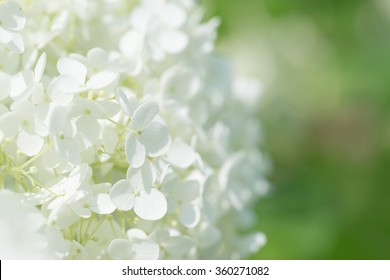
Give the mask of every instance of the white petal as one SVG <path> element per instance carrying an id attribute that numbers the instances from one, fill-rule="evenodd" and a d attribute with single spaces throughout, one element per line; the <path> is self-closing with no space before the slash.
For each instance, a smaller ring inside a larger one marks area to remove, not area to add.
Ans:
<path id="1" fill-rule="evenodd" d="M 71 204 L 70 207 L 74 213 L 78 216 L 82 218 L 87 218 L 91 217 L 91 210 L 88 209 L 88 208 L 81 206 L 83 205 L 77 204 Z"/>
<path id="2" fill-rule="evenodd" d="M 185 143 L 181 141 L 174 141 L 171 146 L 168 152 L 167 153 L 166 158 L 169 163 L 179 168 L 185 169 L 192 165 L 195 162 L 196 158 L 196 154 L 192 148 Z"/>
<path id="3" fill-rule="evenodd" d="M 133 240 L 132 243 L 132 250 L 135 254 L 133 257 L 134 260 L 157 260 L 159 256 L 159 245 L 154 242 L 150 240 Z"/>
<path id="4" fill-rule="evenodd" d="M 124 34 L 120 40 L 119 44 L 119 48 L 122 53 L 127 57 L 129 58 L 133 58 L 137 56 L 142 49 L 143 45 L 143 36 L 138 32 L 134 30 L 131 30 Z"/>
<path id="5" fill-rule="evenodd" d="M 7 43 L 6 44 L 9 49 L 17 53 L 17 54 L 21 54 L 23 53 L 25 49 L 24 48 L 24 42 L 22 36 L 18 33 L 13 33 L 12 36 L 12 40 Z"/>
<path id="6" fill-rule="evenodd" d="M 156 172 L 155 167 L 151 164 L 149 160 L 146 160 L 142 167 L 137 169 L 129 167 L 127 172 L 126 177 L 131 183 L 133 185 L 148 191 L 149 189 L 154 183 L 156 179 Z"/>
<path id="7" fill-rule="evenodd" d="M 44 144 L 44 140 L 40 137 L 36 135 L 32 135 L 27 133 L 23 130 L 22 129 L 19 133 L 17 140 L 17 145 L 20 150 L 25 154 L 29 156 L 33 156 L 39 153 L 39 152 L 42 148 Z"/>
<path id="8" fill-rule="evenodd" d="M 11 83 L 12 86 L 10 94 L 11 98 L 15 99 L 23 94 L 25 94 L 32 85 L 34 81 L 34 75 L 32 71 L 28 69 L 24 70 L 24 71 L 20 72 L 12 78 Z"/>
<path id="9" fill-rule="evenodd" d="M 145 152 L 145 148 L 143 144 L 139 142 L 136 136 L 132 133 L 130 133 L 127 138 L 126 140 L 125 147 L 125 151 L 127 159 L 130 164 L 130 166 L 134 168 L 138 168 L 142 166 L 144 164 L 146 155 Z"/>
<path id="10" fill-rule="evenodd" d="M 112 259 L 119 260 L 128 260 L 133 259 L 133 258 L 135 254 L 133 251 L 132 247 L 132 243 L 128 240 L 122 239 L 114 239 L 110 244 L 108 248 L 108 253 Z"/>
<path id="11" fill-rule="evenodd" d="M 160 46 L 165 52 L 174 54 L 182 51 L 187 47 L 188 43 L 188 38 L 186 34 L 182 32 L 173 30 L 168 31 L 164 32 L 158 37 L 158 42 Z"/>
<path id="12" fill-rule="evenodd" d="M 99 139 L 100 130 L 100 126 L 97 120 L 91 116 L 87 115 L 88 116 L 82 116 L 78 118 L 76 122 L 77 132 L 78 134 L 82 135 L 83 141 L 86 148 L 90 147 L 96 143 Z"/>
<path id="13" fill-rule="evenodd" d="M 98 48 L 94 48 L 90 50 L 89 50 L 87 54 L 87 59 L 89 63 L 90 67 L 101 68 L 102 68 L 106 65 L 107 61 L 107 53 L 104 49 Z"/>
<path id="14" fill-rule="evenodd" d="M 139 196 L 136 197 L 135 201 L 134 210 L 137 215 L 141 218 L 147 220 L 159 220 L 164 216 L 167 211 L 167 202 L 164 195 L 158 190 L 152 188 L 149 193 L 142 191 Z"/>
<path id="15" fill-rule="evenodd" d="M 114 185 L 111 190 L 109 195 L 113 204 L 120 210 L 127 211 L 132 209 L 135 203 L 134 190 L 132 186 L 128 180 L 121 180 L 114 184 Z"/>
<path id="16" fill-rule="evenodd" d="M 139 260 L 154 260 L 158 259 L 159 253 L 159 246 L 151 240 L 136 240 L 130 241 L 122 239 L 114 239 L 110 244 L 108 248 L 108 252 L 111 258 L 118 260 L 132 260 L 130 259 Z"/>
<path id="17" fill-rule="evenodd" d="M 104 193 L 99 193 L 93 200 L 93 201 L 90 206 L 90 209 L 94 212 L 98 214 L 109 214 L 115 211 L 116 207 L 112 202 L 109 195 Z"/>
<path id="18" fill-rule="evenodd" d="M 53 89 L 58 91 L 61 93 L 78 93 L 82 92 L 86 90 L 86 88 L 81 86 L 80 85 L 73 77 L 66 75 L 62 75 L 60 76 L 54 80 L 52 85 Z"/>
<path id="19" fill-rule="evenodd" d="M 79 85 L 83 85 L 85 81 L 85 78 L 87 74 L 87 70 L 85 66 L 80 62 L 74 59 L 67 57 L 61 57 L 57 62 L 57 68 L 58 72 L 62 75 L 66 75 L 72 77 Z"/>
<path id="20" fill-rule="evenodd" d="M 142 130 L 149 126 L 150 124 L 158 113 L 159 109 L 159 107 L 157 103 L 150 101 L 152 102 L 147 102 L 140 105 L 135 111 L 132 117 L 131 122 L 132 128 L 136 130 Z"/>
<path id="21" fill-rule="evenodd" d="M 38 60 L 35 67 L 34 74 L 35 82 L 39 82 L 41 79 L 43 75 L 45 69 L 46 63 L 46 53 L 42 53 L 42 54 Z"/>
<path id="22" fill-rule="evenodd" d="M 141 141 L 145 146 L 146 151 L 148 156 L 155 157 L 159 156 L 165 153 L 169 149 L 170 143 L 170 138 L 166 126 L 158 122 L 152 122 L 142 133 L 141 137 Z"/>
<path id="23" fill-rule="evenodd" d="M 177 28 L 181 26 L 185 22 L 186 18 L 186 12 L 181 8 L 177 5 L 176 5 L 168 3 L 164 5 L 164 7 L 161 12 L 161 16 L 164 22 L 165 23 L 169 25 L 170 27 Z"/>
<path id="24" fill-rule="evenodd" d="M 18 131 L 19 127 L 18 129 L 19 124 L 18 120 L 14 113 L 10 112 L 0 116 L 0 141 L 1 141 L 6 137 L 11 137 L 15 136 Z"/>
<path id="25" fill-rule="evenodd" d="M 174 237 L 169 237 L 167 241 L 165 241 L 162 245 L 164 248 L 169 254 L 170 255 L 175 258 L 180 258 L 189 254 L 187 253 L 195 247 L 195 242 L 189 238 L 185 236 L 172 236 Z"/>
<path id="26" fill-rule="evenodd" d="M 128 240 L 139 239 L 147 239 L 147 236 L 145 232 L 137 228 L 130 228 L 126 233 L 126 237 L 127 235 Z"/>
<path id="27" fill-rule="evenodd" d="M 183 201 L 188 201 L 186 202 L 192 201 L 200 197 L 200 193 L 201 189 L 200 183 L 196 180 L 184 180 L 179 186 L 176 191 L 176 193 L 177 197 L 181 199 Z"/>
<path id="28" fill-rule="evenodd" d="M 1 3 L 0 10 L 0 20 L 3 26 L 10 30 L 14 31 L 18 31 L 22 29 L 25 25 L 26 21 L 26 18 L 23 13 L 20 6 L 16 2 L 12 1 L 6 1 L 3 3 Z"/>
<path id="29" fill-rule="evenodd" d="M 113 72 L 109 72 L 103 71 L 105 72 L 100 72 L 94 75 L 88 80 L 87 84 L 86 84 L 88 88 L 95 89 L 100 89 L 108 86 L 114 82 L 117 79 L 118 75 L 118 74 Z"/>
<path id="30" fill-rule="evenodd" d="M 179 215 L 179 219 L 180 223 L 189 228 L 193 228 L 199 223 L 201 215 L 199 208 L 199 207 L 196 206 L 191 204 L 184 204 L 181 209 Z"/>
<path id="31" fill-rule="evenodd" d="M 128 116 L 132 116 L 137 107 L 138 103 L 135 95 L 132 91 L 126 88 L 118 88 L 118 101 L 122 108 Z"/>
<path id="32" fill-rule="evenodd" d="M 120 107 L 117 103 L 108 101 L 104 101 L 100 100 L 98 101 L 94 101 L 94 102 L 98 108 L 99 109 L 94 112 L 93 111 L 94 116 L 99 119 L 104 119 L 112 117 L 120 111 Z"/>
<path id="33" fill-rule="evenodd" d="M 5 72 L 0 72 L 0 86 L 1 84 L 0 93 L 0 101 L 5 99 L 6 98 L 10 95 L 11 87 L 11 79 L 9 75 L 4 73 Z"/>
<path id="34" fill-rule="evenodd" d="M 4 29 L 5 28 L 0 27 L 0 43 L 1 43 L 5 44 L 10 42 L 13 38 L 13 33 L 9 31 Z"/>

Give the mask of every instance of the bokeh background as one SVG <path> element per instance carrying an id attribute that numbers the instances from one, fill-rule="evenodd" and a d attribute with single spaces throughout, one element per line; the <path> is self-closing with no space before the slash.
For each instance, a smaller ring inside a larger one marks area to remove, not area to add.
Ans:
<path id="1" fill-rule="evenodd" d="M 267 245 L 257 254 L 250 257 L 256 259 L 390 259 L 390 23 L 390 0 L 299 0 L 295 1 L 279 0 L 203 0 L 208 18 L 216 14 L 222 21 L 219 31 L 218 48 L 221 53 L 231 58 L 239 73 L 258 77 L 263 84 L 263 95 L 259 109 L 259 117 L 263 125 L 264 137 L 262 148 L 272 158 L 273 166 L 269 176 L 272 187 L 270 194 L 256 205 L 259 218 L 256 228 L 266 233 L 268 240 Z"/>

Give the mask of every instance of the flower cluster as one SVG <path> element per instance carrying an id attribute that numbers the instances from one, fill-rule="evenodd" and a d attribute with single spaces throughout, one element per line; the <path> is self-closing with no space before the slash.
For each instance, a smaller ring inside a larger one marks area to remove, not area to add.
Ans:
<path id="1" fill-rule="evenodd" d="M 38 0 L 2 0 L 0 7 L 0 258 L 116 259 L 241 258 L 259 249 L 265 242 L 263 234 L 249 231 L 254 219 L 250 204 L 267 191 L 267 183 L 263 178 L 268 166 L 258 148 L 261 133 L 254 110 L 259 88 L 256 82 L 234 77 L 227 62 L 213 52 L 218 18 L 203 22 L 202 11 L 194 0 L 66 0 L 60 1 Z"/>

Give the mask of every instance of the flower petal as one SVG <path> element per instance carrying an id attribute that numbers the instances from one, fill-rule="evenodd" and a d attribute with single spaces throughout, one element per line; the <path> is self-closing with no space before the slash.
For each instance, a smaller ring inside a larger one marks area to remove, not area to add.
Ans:
<path id="1" fill-rule="evenodd" d="M 142 104 L 136 109 L 132 117 L 131 124 L 133 129 L 138 130 L 142 130 L 149 126 L 150 124 L 158 113 L 159 109 L 159 106 L 154 102 L 150 101 Z"/>
<path id="2" fill-rule="evenodd" d="M 58 72 L 62 75 L 66 75 L 72 77 L 79 85 L 83 85 L 85 81 L 85 78 L 87 74 L 87 70 L 84 64 L 72 58 L 66 57 L 61 57 L 57 62 L 57 68 Z"/>
<path id="3" fill-rule="evenodd" d="M 104 71 L 102 72 L 100 72 L 92 76 L 87 82 L 87 87 L 93 89 L 99 89 L 104 88 L 108 86 L 114 82 L 117 79 L 118 75 L 117 73 Z"/>
<path id="4" fill-rule="evenodd" d="M 98 214 L 109 214 L 115 211 L 116 207 L 111 200 L 109 195 L 104 193 L 100 193 L 95 197 L 90 205 L 90 209 L 94 212 Z"/>
<path id="5" fill-rule="evenodd" d="M 28 156 L 33 156 L 39 153 L 39 152 L 42 148 L 44 144 L 44 140 L 40 137 L 36 135 L 33 135 L 28 133 L 23 130 L 22 129 L 19 133 L 17 140 L 17 145 L 20 150 L 25 154 Z"/>
<path id="6" fill-rule="evenodd" d="M 171 146 L 168 152 L 167 153 L 166 158 L 169 163 L 179 168 L 183 169 L 187 168 L 193 164 L 195 162 L 196 158 L 196 154 L 192 148 L 185 143 L 181 141 L 174 141 Z"/>
<path id="7" fill-rule="evenodd" d="M 118 209 L 123 211 L 127 211 L 132 209 L 135 203 L 135 199 L 133 186 L 132 186 L 128 180 L 121 180 L 116 183 L 115 183 L 110 192 L 109 197 L 110 197 L 112 202 Z"/>
<path id="8" fill-rule="evenodd" d="M 42 54 L 38 60 L 38 61 L 36 64 L 34 71 L 34 78 L 35 82 L 39 82 L 41 79 L 43 75 L 45 69 L 46 63 L 46 53 L 42 53 Z"/>
<path id="9" fill-rule="evenodd" d="M 167 202 L 165 196 L 159 191 L 155 189 L 151 188 L 149 192 L 142 191 L 139 196 L 135 198 L 134 210 L 137 215 L 141 218 L 147 220 L 159 220 L 164 216 L 167 211 Z"/>
<path id="10" fill-rule="evenodd" d="M 182 51 L 187 47 L 188 43 L 188 36 L 184 33 L 180 31 L 170 30 L 169 31 L 163 32 L 158 38 L 158 42 L 160 46 L 165 52 L 174 54 Z"/>
<path id="11" fill-rule="evenodd" d="M 1 3 L 0 10 L 0 20 L 3 26 L 12 31 L 17 31 L 22 30 L 26 23 L 26 18 L 23 13 L 18 3 L 17 3 L 13 1 L 6 1 L 3 3 Z"/>
<path id="12" fill-rule="evenodd" d="M 154 242 L 150 240 L 142 240 L 140 239 L 131 241 L 123 239 L 114 239 L 110 244 L 108 248 L 108 252 L 111 258 L 118 260 L 122 260 L 126 259 L 128 260 L 132 259 L 137 260 L 154 260 L 158 259 L 159 253 L 159 246 Z"/>
<path id="13" fill-rule="evenodd" d="M 0 101 L 3 100 L 9 96 L 11 89 L 11 79 L 9 75 L 3 72 L 0 72 L 0 86 L 1 84 L 0 93 Z"/>
<path id="14" fill-rule="evenodd" d="M 179 219 L 180 223 L 189 228 L 193 228 L 199 223 L 201 215 L 199 207 L 196 206 L 192 204 L 184 204 L 181 209 L 179 215 Z"/>
<path id="15" fill-rule="evenodd" d="M 169 254 L 170 255 L 175 258 L 180 258 L 189 254 L 187 253 L 195 247 L 195 242 L 186 236 L 173 236 L 168 238 L 168 240 L 164 242 L 162 246 L 164 247 L 164 248 Z"/>
<path id="16" fill-rule="evenodd" d="M 130 164 L 130 166 L 134 168 L 138 168 L 142 166 L 144 164 L 146 155 L 145 152 L 145 148 L 143 144 L 139 142 L 136 136 L 132 133 L 130 133 L 127 138 L 126 140 L 125 147 L 125 151 L 127 159 Z"/>
<path id="17" fill-rule="evenodd" d="M 148 156 L 155 157 L 159 156 L 165 153 L 169 149 L 170 145 L 170 137 L 167 130 L 166 126 L 158 122 L 152 122 L 142 133 L 141 137 L 141 141 L 145 146 Z"/>
<path id="18" fill-rule="evenodd" d="M 134 260 L 157 260 L 159 256 L 159 245 L 154 242 L 150 240 L 144 240 L 138 239 L 140 240 L 134 240 L 130 243 L 132 243 L 132 250 L 135 254 L 133 257 Z"/>

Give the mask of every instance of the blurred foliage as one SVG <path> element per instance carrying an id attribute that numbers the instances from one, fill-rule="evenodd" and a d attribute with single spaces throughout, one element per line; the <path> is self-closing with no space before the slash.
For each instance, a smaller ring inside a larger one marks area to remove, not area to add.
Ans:
<path id="1" fill-rule="evenodd" d="M 259 106 L 259 114 L 265 135 L 262 150 L 267 152 L 273 161 L 273 170 L 269 176 L 272 186 L 270 195 L 259 202 L 257 206 L 259 216 L 257 228 L 265 232 L 268 239 L 267 245 L 251 258 L 270 259 L 390 259 L 390 142 L 390 1 L 386 0 L 244 0 L 203 0 L 208 16 L 217 15 L 223 20 L 219 30 L 218 48 L 224 54 L 232 58 L 240 73 L 259 77 L 264 86 L 262 102 Z"/>

